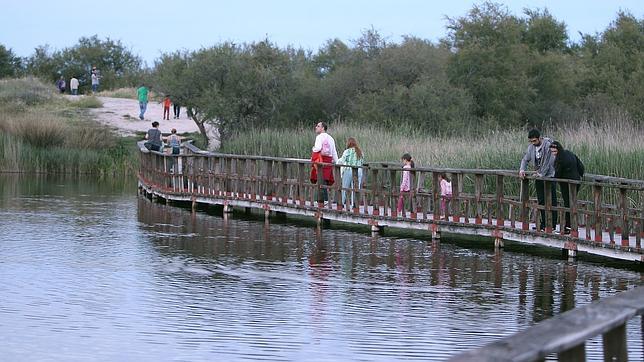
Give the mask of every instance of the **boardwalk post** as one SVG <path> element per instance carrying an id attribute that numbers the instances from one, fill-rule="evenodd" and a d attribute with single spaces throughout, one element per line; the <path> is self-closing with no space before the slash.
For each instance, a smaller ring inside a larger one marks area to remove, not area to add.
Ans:
<path id="1" fill-rule="evenodd" d="M 352 177 L 352 190 L 350 191 L 351 195 L 351 200 L 353 211 L 355 214 L 359 213 L 359 208 L 362 200 L 361 193 L 358 191 L 361 190 L 361 185 L 359 184 L 359 180 L 358 173 L 361 172 L 361 169 L 352 167 L 350 170 Z M 347 194 L 347 200 L 349 200 L 348 193 Z"/>
<path id="2" fill-rule="evenodd" d="M 482 210 L 481 203 L 483 183 L 483 174 L 475 174 L 475 197 L 474 195 L 475 201 L 475 224 L 482 224 Z"/>
<path id="3" fill-rule="evenodd" d="M 335 182 L 333 190 L 335 190 L 334 194 L 334 198 L 336 202 L 336 210 L 342 210 L 344 205 L 342 203 L 342 190 L 343 186 L 342 183 L 342 179 L 340 170 L 340 166 L 334 164 L 332 169 L 333 175 Z M 329 208 L 331 208 L 331 201 L 329 198 Z M 351 172 L 351 168 L 349 170 L 344 172 Z"/>
<path id="4" fill-rule="evenodd" d="M 504 191 L 504 175 L 497 175 L 496 182 L 496 209 L 497 213 L 496 217 L 497 221 L 496 226 L 504 226 L 504 209 L 503 205 Z"/>
<path id="5" fill-rule="evenodd" d="M 594 241 L 597 243 L 601 243 L 603 239 L 602 236 L 603 233 L 602 228 L 602 216 L 601 212 L 602 208 L 601 204 L 602 202 L 602 186 L 595 184 L 592 189 L 593 190 L 594 208 L 594 230 L 595 234 Z M 587 232 L 591 232 L 590 231 L 587 225 Z"/>
<path id="6" fill-rule="evenodd" d="M 440 189 L 439 172 L 432 171 L 432 188 L 433 204 L 431 210 L 433 216 L 433 220 L 438 220 L 441 218 L 440 199 Z M 445 213 L 447 214 L 447 209 Z"/>
<path id="7" fill-rule="evenodd" d="M 525 177 L 521 179 L 520 194 L 521 209 L 520 214 L 520 218 L 522 225 L 522 230 L 528 231 L 530 222 L 529 219 L 529 180 Z"/>
<path id="8" fill-rule="evenodd" d="M 378 169 L 374 168 L 371 172 L 371 189 L 373 193 L 371 195 L 371 203 L 373 206 L 373 211 L 370 213 L 374 216 L 380 215 L 380 206 L 382 203 L 382 185 L 378 176 Z"/>
<path id="9" fill-rule="evenodd" d="M 449 207 L 452 211 L 452 222 L 460 222 L 460 180 L 463 174 L 457 173 L 452 173 L 452 198 L 450 204 L 449 202 Z"/>
<path id="10" fill-rule="evenodd" d="M 570 224 L 571 231 L 570 233 L 571 237 L 577 238 L 579 236 L 578 227 L 578 217 L 577 196 L 577 192 L 579 185 L 575 184 L 568 183 L 569 191 L 570 210 L 570 214 L 571 226 Z"/>
<path id="11" fill-rule="evenodd" d="M 416 219 L 416 197 L 417 183 L 416 172 L 417 171 L 414 170 L 410 171 L 410 213 L 409 217 L 413 219 Z"/>
<path id="12" fill-rule="evenodd" d="M 551 190 L 553 186 L 550 181 L 543 180 L 544 191 L 545 201 L 545 233 L 552 233 L 553 229 L 556 225 L 553 224 L 554 221 L 552 216 L 552 203 L 553 203 Z"/>
<path id="13" fill-rule="evenodd" d="M 621 247 L 629 247 L 629 237 L 630 233 L 629 222 L 629 210 L 628 205 L 627 192 L 626 188 L 621 187 L 619 188 L 620 194 L 621 222 L 622 226 L 621 231 Z"/>
<path id="14" fill-rule="evenodd" d="M 627 341 L 625 324 L 622 324 L 603 334 L 604 361 L 628 361 L 628 355 L 626 341 Z"/>

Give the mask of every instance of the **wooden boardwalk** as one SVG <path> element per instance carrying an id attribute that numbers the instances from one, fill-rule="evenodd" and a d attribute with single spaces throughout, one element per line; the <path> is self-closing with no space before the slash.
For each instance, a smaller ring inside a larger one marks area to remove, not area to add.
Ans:
<path id="1" fill-rule="evenodd" d="M 226 213 L 234 208 L 251 208 L 263 210 L 267 216 L 272 212 L 277 212 L 355 224 L 369 225 L 375 232 L 387 227 L 427 231 L 437 238 L 442 232 L 488 237 L 501 247 L 504 240 L 567 250 L 570 257 L 582 252 L 616 259 L 643 262 L 644 256 L 642 252 L 644 181 L 592 175 L 581 181 L 559 180 L 570 184 L 571 208 L 554 207 L 547 191 L 545 205 L 541 206 L 530 195 L 534 177 L 519 178 L 517 171 L 416 168 L 411 171 L 412 191 L 402 194 L 406 209 L 401 213 L 396 213 L 396 203 L 401 195 L 398 188 L 402 167 L 386 163 L 371 163 L 360 168 L 363 176 L 361 188 L 341 188 L 340 165 L 313 165 L 310 160 L 208 153 L 185 143 L 180 156 L 147 151 L 140 142 L 141 155 L 139 186 L 146 193 L 169 200 L 222 205 Z M 552 213 L 556 212 L 562 222 L 564 211 L 571 214 L 570 235 L 563 235 L 556 232 L 557 224 L 542 231 L 534 230 L 540 216 L 539 210 L 545 210 L 547 226 L 551 224 Z M 452 179 L 453 195 L 444 214 L 440 212 L 440 194 L 434 191 L 440 173 L 447 173 Z M 310 167 L 332 167 L 336 182 L 332 185 L 309 182 Z M 352 173 L 354 185 L 358 185 L 358 167 L 347 169 Z M 328 193 L 328 202 L 319 202 L 317 196 L 324 190 Z M 356 200 L 355 207 L 351 207 L 351 196 Z M 347 196 L 343 204 L 342 192 Z"/>

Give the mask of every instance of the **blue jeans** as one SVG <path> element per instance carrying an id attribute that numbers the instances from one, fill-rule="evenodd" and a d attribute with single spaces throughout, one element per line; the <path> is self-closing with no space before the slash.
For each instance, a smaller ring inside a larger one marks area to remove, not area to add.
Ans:
<path id="1" fill-rule="evenodd" d="M 139 117 L 142 121 L 144 118 L 144 113 L 146 112 L 147 106 L 147 102 L 143 102 L 141 101 L 139 102 L 140 108 L 140 113 Z"/>
<path id="2" fill-rule="evenodd" d="M 92 84 L 92 90 L 95 94 L 98 90 L 98 84 Z"/>
<path id="3" fill-rule="evenodd" d="M 71 92 L 72 90 L 72 95 L 77 95 L 77 93 L 78 89 L 72 89 Z"/>
<path id="4" fill-rule="evenodd" d="M 344 189 L 349 188 L 353 188 L 353 172 L 352 168 L 348 167 L 342 174 L 342 188 Z M 357 189 L 361 189 L 362 177 L 362 168 L 357 169 L 358 181 Z M 346 205 L 346 191 L 342 191 L 342 205 Z M 351 207 L 355 207 L 354 196 L 354 192 L 351 192 Z"/>

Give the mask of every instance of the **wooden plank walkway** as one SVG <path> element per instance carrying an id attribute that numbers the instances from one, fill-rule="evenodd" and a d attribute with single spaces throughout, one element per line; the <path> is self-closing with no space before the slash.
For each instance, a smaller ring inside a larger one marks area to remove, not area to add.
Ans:
<path id="1" fill-rule="evenodd" d="M 386 227 L 427 231 L 437 238 L 442 232 L 488 237 L 494 239 L 496 245 L 502 245 L 504 240 L 568 250 L 570 257 L 582 252 L 616 259 L 643 262 L 644 258 L 641 247 L 644 191 L 644 181 L 593 176 L 580 182 L 571 181 L 571 208 L 553 207 L 550 198 L 546 197 L 546 205 L 539 205 L 529 196 L 530 178 L 519 179 L 516 171 L 500 170 L 476 170 L 417 168 L 412 171 L 413 191 L 401 194 L 407 207 L 402 213 L 396 213 L 396 203 L 401 195 L 397 188 L 402 170 L 398 164 L 374 163 L 361 167 L 365 180 L 361 188 L 341 188 L 340 166 L 330 165 L 337 181 L 333 186 L 309 182 L 308 172 L 313 165 L 309 160 L 206 153 L 187 144 L 179 156 L 147 151 L 141 144 L 141 169 L 139 175 L 139 186 L 144 192 L 169 200 L 223 205 L 226 212 L 232 207 L 261 209 L 266 213 L 277 212 L 355 224 L 367 225 L 376 230 Z M 540 216 L 540 210 L 546 210 L 546 221 L 549 225 L 552 212 L 558 213 L 561 221 L 565 211 L 571 212 L 571 235 L 559 235 L 552 226 L 543 231 L 533 230 Z M 453 196 L 444 215 L 440 215 L 440 194 L 432 192 L 441 172 L 452 176 Z M 317 194 L 327 190 L 329 202 L 317 202 Z M 358 168 L 352 168 L 354 183 L 358 184 Z M 357 201 L 357 207 L 350 208 L 351 194 Z M 347 196 L 344 205 L 340 201 L 344 190 Z M 578 199 L 576 189 L 578 183 L 582 187 L 580 195 Z"/>

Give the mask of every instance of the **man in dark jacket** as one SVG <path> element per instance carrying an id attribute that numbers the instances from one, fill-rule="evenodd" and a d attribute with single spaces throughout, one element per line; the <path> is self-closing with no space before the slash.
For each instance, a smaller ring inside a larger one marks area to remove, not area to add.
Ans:
<path id="1" fill-rule="evenodd" d="M 585 169 L 583 164 L 576 155 L 572 152 L 564 149 L 560 142 L 554 140 L 549 146 L 550 151 L 554 158 L 555 178 L 562 179 L 581 180 L 584 174 Z M 572 186 L 567 182 L 559 182 L 561 193 L 565 208 L 570 208 L 569 185 Z M 564 234 L 569 234 L 571 229 L 571 222 L 570 211 L 565 211 L 565 228 L 562 230 Z M 580 185 L 578 184 L 574 186 L 578 190 Z"/>

